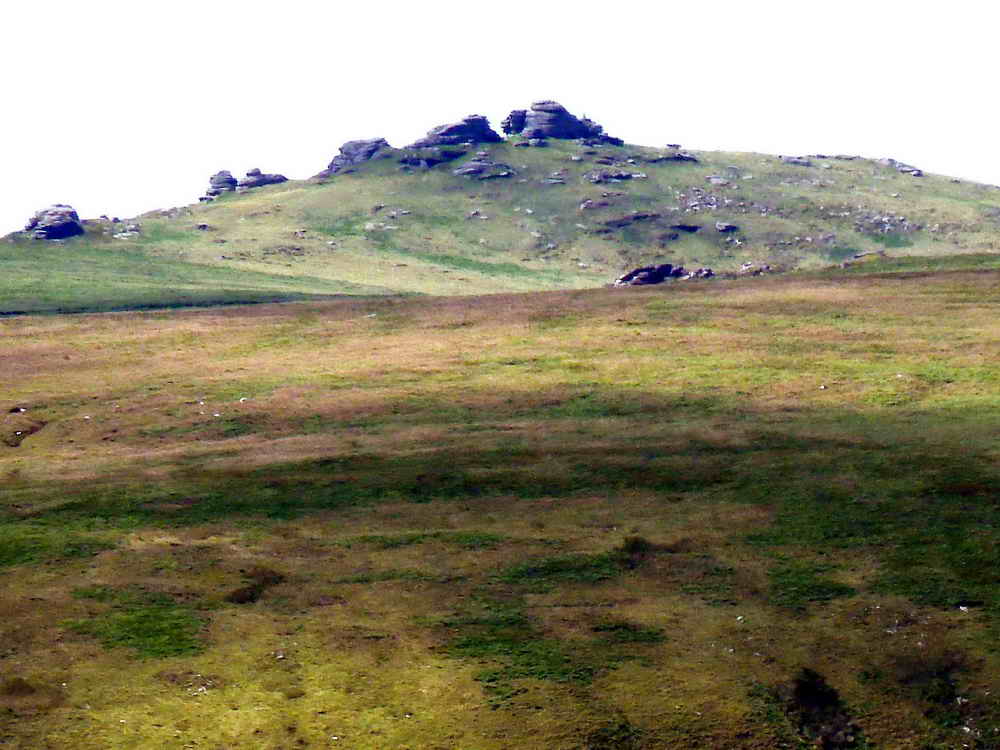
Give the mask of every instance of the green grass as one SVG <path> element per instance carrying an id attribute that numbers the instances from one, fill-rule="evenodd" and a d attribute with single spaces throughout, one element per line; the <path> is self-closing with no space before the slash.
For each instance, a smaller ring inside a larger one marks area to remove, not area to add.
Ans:
<path id="1" fill-rule="evenodd" d="M 56 526 L 26 522 L 14 523 L 6 520 L 0 527 L 0 569 L 5 567 L 50 561 L 90 557 L 103 550 L 112 548 L 113 544 L 102 537 L 79 533 Z"/>
<path id="2" fill-rule="evenodd" d="M 77 598 L 96 601 L 110 606 L 106 610 L 90 617 L 70 621 L 65 624 L 75 632 L 95 637 L 106 648 L 128 648 L 142 658 L 163 658 L 199 654 L 207 647 L 200 633 L 204 625 L 204 618 L 188 607 L 177 604 L 173 598 L 164 594 L 116 589 L 104 586 L 77 589 L 73 593 Z"/>

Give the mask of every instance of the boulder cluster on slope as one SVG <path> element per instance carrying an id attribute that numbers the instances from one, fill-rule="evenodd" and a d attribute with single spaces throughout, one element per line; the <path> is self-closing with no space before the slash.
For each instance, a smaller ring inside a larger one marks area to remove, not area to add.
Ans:
<path id="1" fill-rule="evenodd" d="M 375 159 L 388 157 L 392 148 L 385 138 L 372 138 L 345 142 L 339 149 L 339 154 L 334 157 L 325 169 L 313 177 L 313 179 L 325 179 L 340 172 L 346 171 L 359 164 Z"/>
<path id="2" fill-rule="evenodd" d="M 204 202 L 212 200 L 223 193 L 256 188 L 266 185 L 286 182 L 288 178 L 283 175 L 264 173 L 258 168 L 250 169 L 242 180 L 238 180 L 227 170 L 221 170 L 210 177 L 209 186 L 205 194 L 200 200 Z"/>
<path id="3" fill-rule="evenodd" d="M 228 170 L 221 170 L 210 177 L 209 187 L 206 191 L 206 197 L 213 198 L 225 192 L 235 191 L 238 184 L 238 182 Z"/>
<path id="4" fill-rule="evenodd" d="M 614 287 L 649 285 L 659 284 L 669 279 L 680 279 L 685 280 L 707 278 L 711 278 L 715 275 L 711 268 L 700 268 L 694 271 L 688 271 L 681 266 L 676 266 L 668 263 L 654 266 L 646 266 L 635 269 L 617 278 L 614 282 Z"/>
<path id="5" fill-rule="evenodd" d="M 488 152 L 480 151 L 471 159 L 452 171 L 453 176 L 463 176 L 474 177 L 479 180 L 486 180 L 512 177 L 515 173 L 511 166 L 500 162 L 493 161 Z"/>
<path id="6" fill-rule="evenodd" d="M 548 138 L 567 139 L 582 139 L 597 144 L 623 145 L 623 141 L 605 134 L 602 126 L 587 118 L 578 118 L 567 111 L 564 106 L 554 101 L 546 100 L 533 103 L 530 110 L 513 110 L 502 123 L 502 128 L 507 135 L 520 135 L 527 139 L 544 139 Z"/>
<path id="7" fill-rule="evenodd" d="M 259 168 L 253 168 L 247 172 L 245 177 L 237 182 L 237 188 L 250 189 L 272 184 L 278 184 L 286 182 L 289 178 L 280 174 L 274 174 L 262 173 Z"/>
<path id="8" fill-rule="evenodd" d="M 72 206 L 64 204 L 54 204 L 46 208 L 37 211 L 25 225 L 25 231 L 31 231 L 33 239 L 59 240 L 83 234 L 84 230 L 82 223 L 77 213 Z"/>

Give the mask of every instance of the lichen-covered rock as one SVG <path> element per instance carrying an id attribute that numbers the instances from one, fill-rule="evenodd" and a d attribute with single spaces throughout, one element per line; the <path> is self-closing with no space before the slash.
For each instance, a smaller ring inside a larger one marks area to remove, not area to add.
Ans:
<path id="1" fill-rule="evenodd" d="M 430 130 L 425 137 L 406 147 L 410 149 L 418 149 L 435 147 L 452 146 L 469 143 L 497 143 L 502 141 L 502 137 L 490 127 L 488 119 L 481 115 L 470 115 L 459 122 L 440 125 Z"/>
<path id="2" fill-rule="evenodd" d="M 84 229 L 77 213 L 72 206 L 64 204 L 56 204 L 35 213 L 25 226 L 25 231 L 32 231 L 34 239 L 55 240 L 63 239 L 83 234 Z"/>
<path id="3" fill-rule="evenodd" d="M 313 179 L 324 179 L 362 163 L 376 159 L 389 157 L 392 147 L 383 137 L 364 140 L 356 140 L 345 142 L 339 149 L 340 153 L 331 160 L 326 169 L 315 175 Z"/>
<path id="4" fill-rule="evenodd" d="M 248 171 L 245 177 L 238 182 L 238 187 L 247 189 L 259 187 L 272 184 L 279 184 L 287 181 L 288 178 L 280 174 L 274 174 L 262 173 L 259 168 L 255 168 Z"/>
<path id="5" fill-rule="evenodd" d="M 214 197 L 226 192 L 231 192 L 236 190 L 238 182 L 228 170 L 221 170 L 210 177 L 210 182 L 209 187 L 206 191 L 206 196 Z"/>
<path id="6" fill-rule="evenodd" d="M 510 135 L 518 134 L 528 139 L 558 138 L 563 139 L 582 139 L 592 145 L 605 144 L 622 145 L 622 140 L 605 135 L 602 126 L 587 118 L 578 118 L 570 113 L 558 102 L 546 100 L 533 103 L 530 110 L 513 110 L 503 123 L 503 130 Z"/>

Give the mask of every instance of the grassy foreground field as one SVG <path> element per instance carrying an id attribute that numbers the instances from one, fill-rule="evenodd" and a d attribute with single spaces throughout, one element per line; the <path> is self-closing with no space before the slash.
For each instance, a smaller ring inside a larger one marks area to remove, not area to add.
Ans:
<path id="1" fill-rule="evenodd" d="M 219 309 L 0 319 L 0 746 L 15 748 L 584 748 L 588 749 L 836 747 L 999 748 L 1000 480 L 1000 273 L 992 270 L 776 278 L 642 288 L 438 298 L 367 298 Z"/>

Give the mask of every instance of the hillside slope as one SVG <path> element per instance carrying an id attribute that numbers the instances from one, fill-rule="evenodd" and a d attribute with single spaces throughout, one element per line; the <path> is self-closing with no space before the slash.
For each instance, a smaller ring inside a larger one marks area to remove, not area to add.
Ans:
<path id="1" fill-rule="evenodd" d="M 473 294 L 601 286 L 639 264 L 666 263 L 735 273 L 746 262 L 783 270 L 838 265 L 860 253 L 885 250 L 892 255 L 932 256 L 1000 252 L 1000 189 L 931 175 L 917 177 L 876 161 L 851 157 L 808 157 L 809 167 L 757 153 L 694 152 L 549 139 L 545 148 L 527 147 L 519 135 L 502 142 L 468 146 L 463 157 L 427 168 L 402 165 L 399 160 L 414 161 L 412 150 L 396 149 L 327 178 L 290 182 L 222 195 L 210 203 L 152 212 L 139 218 L 139 236 L 114 239 L 121 225 L 101 220 L 88 221 L 85 235 L 51 244 L 17 232 L 0 245 L 0 312 L 186 304 L 373 293 Z M 477 159 L 497 167 L 478 175 L 457 176 L 453 173 Z M 698 161 L 678 160 L 687 152 Z"/>

